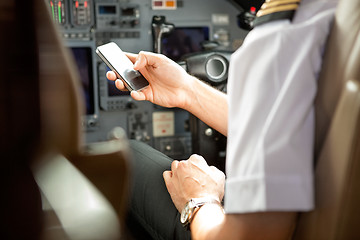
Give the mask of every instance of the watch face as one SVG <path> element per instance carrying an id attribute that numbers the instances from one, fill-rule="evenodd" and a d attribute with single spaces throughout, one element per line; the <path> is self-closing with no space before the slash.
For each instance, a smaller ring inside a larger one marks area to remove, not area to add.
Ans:
<path id="1" fill-rule="evenodd" d="M 182 211 L 181 216 L 181 223 L 183 223 L 184 224 L 188 219 L 190 212 L 189 204 L 187 202 L 186 204 Z"/>
<path id="2" fill-rule="evenodd" d="M 181 213 L 181 218 L 180 216 L 181 223 L 185 226 L 187 226 L 192 220 L 194 214 L 196 214 L 197 209 L 198 209 L 202 206 L 207 203 L 216 203 L 220 204 L 218 201 L 212 198 L 194 198 L 187 202 Z"/>

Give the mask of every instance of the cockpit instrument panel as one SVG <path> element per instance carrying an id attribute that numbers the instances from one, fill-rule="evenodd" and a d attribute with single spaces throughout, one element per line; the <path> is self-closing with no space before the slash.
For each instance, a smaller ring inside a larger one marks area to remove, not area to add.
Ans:
<path id="1" fill-rule="evenodd" d="M 132 99 L 128 92 L 122 92 L 117 89 L 112 81 L 107 80 L 105 75 L 108 69 L 95 53 L 96 47 L 111 41 L 116 42 L 125 52 L 154 51 L 154 39 L 152 25 L 152 19 L 156 16 L 160 16 L 168 22 L 170 27 L 166 33 L 158 35 L 162 53 L 180 64 L 185 56 L 213 49 L 230 52 L 238 48 L 241 44 L 247 32 L 237 26 L 237 16 L 239 9 L 227 0 L 82 0 L 48 0 L 49 11 L 53 20 L 57 25 L 65 44 L 74 57 L 83 89 L 82 93 L 86 106 L 86 114 L 84 118 L 84 131 L 88 142 L 107 140 L 109 132 L 116 127 L 122 127 L 130 138 L 142 141 L 174 158 L 181 159 L 187 158 L 193 151 L 194 135 L 190 127 L 190 114 L 182 109 L 166 108 L 160 107 L 144 101 L 139 102 Z M 159 24 L 157 31 L 166 30 Z"/>
<path id="2" fill-rule="evenodd" d="M 90 27 L 93 23 L 94 19 L 93 14 L 94 16 L 93 9 L 93 0 L 72 0 L 71 5 L 71 10 L 72 24 L 77 27 Z"/>

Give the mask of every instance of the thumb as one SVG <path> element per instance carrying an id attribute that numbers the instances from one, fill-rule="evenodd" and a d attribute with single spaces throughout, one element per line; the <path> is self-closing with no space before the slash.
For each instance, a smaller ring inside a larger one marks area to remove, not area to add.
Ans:
<path id="1" fill-rule="evenodd" d="M 170 185 L 171 185 L 172 175 L 172 171 L 164 171 L 163 173 L 163 177 L 167 188 L 168 190 Z"/>
<path id="2" fill-rule="evenodd" d="M 149 52 L 144 51 L 140 51 L 138 55 L 136 60 L 134 64 L 134 68 L 135 70 L 139 70 L 147 66 L 151 66 L 155 67 L 159 60 L 159 56 L 157 54 Z"/>
<path id="3" fill-rule="evenodd" d="M 131 61 L 133 64 L 136 60 L 138 55 L 136 54 L 131 53 L 127 52 L 124 52 L 125 54 Z"/>

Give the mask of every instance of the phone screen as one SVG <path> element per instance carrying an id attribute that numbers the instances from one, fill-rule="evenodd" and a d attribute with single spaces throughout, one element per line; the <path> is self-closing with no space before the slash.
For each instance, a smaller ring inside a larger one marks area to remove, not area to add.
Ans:
<path id="1" fill-rule="evenodd" d="M 139 71 L 133 69 L 133 64 L 119 47 L 114 42 L 110 42 L 110 43 L 100 46 L 96 50 L 96 52 L 99 56 L 107 65 L 112 71 L 114 71 L 118 78 L 122 80 L 129 91 L 135 90 L 136 91 L 140 90 L 148 86 L 148 82 Z"/>

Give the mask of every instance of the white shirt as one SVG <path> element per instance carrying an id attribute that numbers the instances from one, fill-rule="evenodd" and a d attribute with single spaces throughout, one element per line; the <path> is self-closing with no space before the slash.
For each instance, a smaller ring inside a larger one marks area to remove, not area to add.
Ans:
<path id="1" fill-rule="evenodd" d="M 304 211 L 312 209 L 314 205 L 313 160 L 314 113 L 313 104 L 317 86 L 317 78 L 321 66 L 323 51 L 334 14 L 337 1 L 332 0 L 328 1 L 303 1 L 297 10 L 292 23 L 288 20 L 280 20 L 267 23 L 257 27 L 249 33 L 243 44 L 232 56 L 229 72 L 228 94 L 229 98 L 229 120 L 226 170 L 227 178 L 225 193 L 225 209 L 227 213 L 240 213 L 260 211 Z"/>

